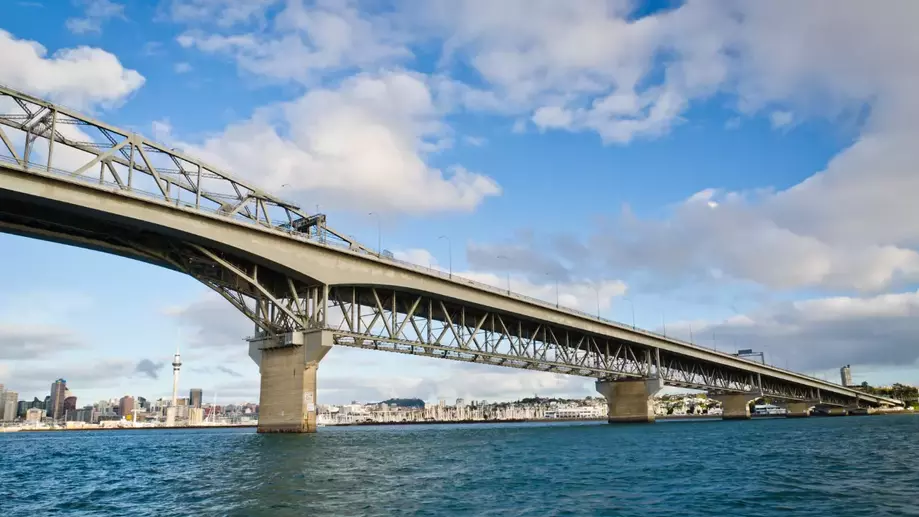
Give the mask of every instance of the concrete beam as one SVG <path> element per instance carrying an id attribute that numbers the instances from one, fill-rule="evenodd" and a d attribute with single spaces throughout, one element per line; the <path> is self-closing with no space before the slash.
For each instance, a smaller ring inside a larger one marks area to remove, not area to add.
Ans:
<path id="1" fill-rule="evenodd" d="M 638 380 L 608 381 L 596 381 L 596 390 L 606 398 L 608 406 L 608 423 L 650 423 L 655 421 L 652 399 L 663 387 L 663 382 L 659 379 L 648 380 L 640 379 Z"/>
<path id="2" fill-rule="evenodd" d="M 295 240 L 280 230 L 254 226 L 224 217 L 171 204 L 113 188 L 31 171 L 24 172 L 11 165 L 0 165 L 0 198 L 27 199 L 39 206 L 52 207 L 64 214 L 69 212 L 87 214 L 124 227 L 168 235 L 242 256 L 308 283 L 334 285 L 373 285 L 415 292 L 432 293 L 443 299 L 456 300 L 537 321 L 542 321 L 652 348 L 687 358 L 738 369 L 774 379 L 849 397 L 857 397 L 875 404 L 897 402 L 859 393 L 852 389 L 653 334 L 601 321 L 589 315 L 514 295 L 505 295 L 500 288 L 485 288 L 455 275 L 448 278 L 410 266 L 343 249 L 329 248 L 318 243 Z M 31 237 L 44 238 L 37 234 Z"/>
<path id="3" fill-rule="evenodd" d="M 786 418 L 801 418 L 810 416 L 810 409 L 813 404 L 806 402 L 790 402 L 786 404 L 786 411 L 787 409 Z"/>
<path id="4" fill-rule="evenodd" d="M 294 433 L 310 433 L 316 431 L 317 373 L 319 363 L 332 346 L 332 332 L 325 330 L 302 332 L 286 341 L 296 343 L 282 346 L 280 339 L 263 339 L 258 341 L 260 352 L 256 361 L 260 368 L 261 380 L 258 428 L 259 433 L 287 432 Z M 250 343 L 250 357 L 255 354 Z"/>
<path id="5" fill-rule="evenodd" d="M 722 405 L 722 420 L 745 420 L 751 418 L 750 403 L 761 396 L 758 394 L 753 394 L 741 393 L 739 394 L 726 394 L 710 396 L 709 398 L 720 401 Z"/>

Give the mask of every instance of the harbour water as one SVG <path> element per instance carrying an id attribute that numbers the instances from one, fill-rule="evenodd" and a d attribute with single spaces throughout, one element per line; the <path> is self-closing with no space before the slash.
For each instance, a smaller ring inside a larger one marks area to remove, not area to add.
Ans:
<path id="1" fill-rule="evenodd" d="M 453 425 L 322 428 L 316 435 L 257 435 L 253 429 L 0 433 L 0 514 L 5 517 L 39 515 L 221 516 L 466 515 L 524 516 L 565 515 L 646 516 L 776 516 L 780 515 L 847 516 L 919 515 L 919 415 L 898 416 L 679 422 L 617 426 L 600 423 Z"/>

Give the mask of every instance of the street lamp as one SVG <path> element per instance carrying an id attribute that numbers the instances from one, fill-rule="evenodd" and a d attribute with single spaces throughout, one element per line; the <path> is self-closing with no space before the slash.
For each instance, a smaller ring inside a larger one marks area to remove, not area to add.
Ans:
<path id="1" fill-rule="evenodd" d="M 507 278 L 507 292 L 509 295 L 511 294 L 510 283 L 509 268 L 506 272 Z M 502 255 L 498 255 L 497 258 L 500 259 L 508 260 L 509 262 L 509 257 Z"/>
<path id="2" fill-rule="evenodd" d="M 622 298 L 630 303 L 632 319 L 632 325 L 634 331 L 636 329 L 634 304 L 630 298 L 626 297 Z"/>
<path id="3" fill-rule="evenodd" d="M 555 279 L 556 303 L 556 307 L 558 308 L 560 307 L 559 298 L 559 282 L 557 276 Z M 545 275 L 548 276 L 550 275 L 550 272 L 546 272 Z"/>
<path id="4" fill-rule="evenodd" d="M 597 313 L 597 318 L 601 320 L 600 303 L 600 295 L 599 291 L 600 289 L 598 285 L 594 284 L 593 287 L 596 293 Z"/>
<path id="5" fill-rule="evenodd" d="M 437 238 L 439 239 L 445 239 L 448 243 L 448 252 L 449 258 L 448 260 L 449 264 L 449 275 L 452 279 L 452 243 L 449 237 L 445 235 L 442 235 Z"/>
<path id="6" fill-rule="evenodd" d="M 374 212 L 369 212 L 368 215 L 377 217 L 378 227 L 378 256 L 382 256 L 381 239 L 381 219 L 379 214 Z"/>

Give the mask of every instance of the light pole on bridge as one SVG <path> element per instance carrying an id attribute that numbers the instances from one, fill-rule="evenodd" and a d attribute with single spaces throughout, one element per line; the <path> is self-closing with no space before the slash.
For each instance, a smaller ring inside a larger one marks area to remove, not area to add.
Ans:
<path id="1" fill-rule="evenodd" d="M 448 251 L 449 275 L 452 279 L 452 243 L 449 237 L 445 235 L 442 235 L 437 238 L 440 239 L 445 239 L 448 244 Z"/>
<path id="2" fill-rule="evenodd" d="M 600 289 L 599 285 L 595 283 L 593 287 L 596 293 L 597 316 L 598 319 L 601 319 L 600 300 Z"/>
<path id="3" fill-rule="evenodd" d="M 636 329 L 635 310 L 633 301 L 628 297 L 623 297 L 624 300 L 629 302 L 630 303 L 632 319 L 632 325 L 634 331 Z"/>
<path id="4" fill-rule="evenodd" d="M 368 215 L 372 216 L 376 216 L 378 224 L 378 256 L 382 256 L 381 237 L 381 218 L 379 214 L 375 212 L 369 212 Z"/>
<path id="5" fill-rule="evenodd" d="M 506 271 L 507 283 L 507 293 L 511 295 L 510 278 L 510 272 L 509 267 Z M 497 258 L 507 260 L 509 263 L 509 258 L 506 256 L 502 255 L 498 255 Z"/>
<path id="6" fill-rule="evenodd" d="M 556 303 L 556 307 L 558 308 L 560 307 L 559 286 L 559 282 L 557 277 L 555 277 L 555 281 Z M 552 273 L 547 271 L 544 275 L 548 276 Z"/>

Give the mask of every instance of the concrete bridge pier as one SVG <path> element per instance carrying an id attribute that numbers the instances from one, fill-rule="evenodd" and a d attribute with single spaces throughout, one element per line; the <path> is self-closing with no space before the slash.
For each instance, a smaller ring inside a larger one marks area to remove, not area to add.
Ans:
<path id="1" fill-rule="evenodd" d="M 786 404 L 786 418 L 804 418 L 810 416 L 810 407 L 814 404 L 806 402 L 790 402 Z"/>
<path id="2" fill-rule="evenodd" d="M 325 330 L 314 331 L 295 332 L 275 337 L 267 337 L 250 340 L 249 356 L 259 365 L 261 376 L 258 429 L 259 433 L 287 432 L 292 433 L 316 433 L 317 373 L 319 363 L 332 347 L 332 332 Z"/>
<path id="3" fill-rule="evenodd" d="M 636 380 L 597 381 L 595 385 L 597 391 L 606 398 L 608 406 L 608 423 L 650 423 L 655 421 L 652 399 L 663 387 L 663 381 L 659 379 L 634 379 Z"/>
<path id="4" fill-rule="evenodd" d="M 722 405 L 722 420 L 745 420 L 751 418 L 750 402 L 751 403 L 761 396 L 759 394 L 745 393 L 737 393 L 733 394 L 721 394 L 708 397 L 720 401 Z"/>

